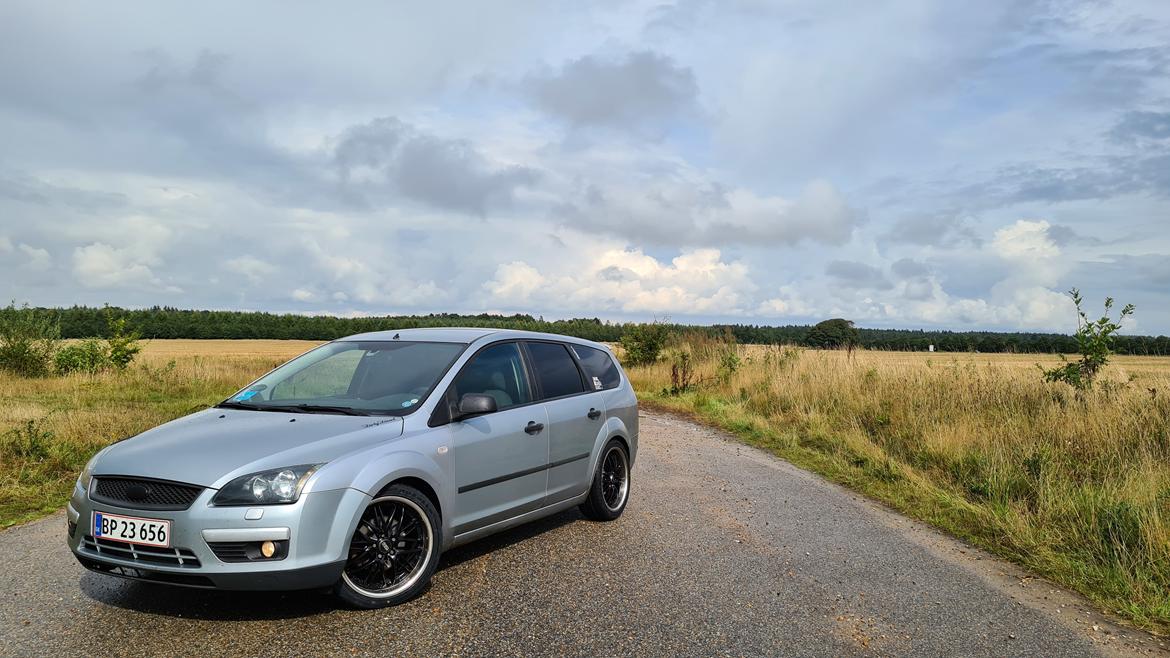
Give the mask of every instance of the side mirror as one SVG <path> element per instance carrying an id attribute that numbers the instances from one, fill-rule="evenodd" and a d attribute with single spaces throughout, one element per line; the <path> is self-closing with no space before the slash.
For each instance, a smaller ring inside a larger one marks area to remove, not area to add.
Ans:
<path id="1" fill-rule="evenodd" d="M 479 394 L 469 393 L 462 396 L 459 403 L 458 413 L 458 418 L 462 418 L 490 413 L 492 413 L 498 410 L 498 406 L 494 397 L 484 394 Z"/>

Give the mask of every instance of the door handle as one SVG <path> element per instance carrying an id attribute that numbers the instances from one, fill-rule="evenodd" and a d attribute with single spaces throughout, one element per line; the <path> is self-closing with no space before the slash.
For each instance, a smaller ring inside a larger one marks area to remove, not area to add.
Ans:
<path id="1" fill-rule="evenodd" d="M 587 417 L 593 421 L 601 416 L 601 412 L 595 408 L 591 408 L 587 414 Z"/>
<path id="2" fill-rule="evenodd" d="M 543 423 L 537 423 L 534 421 L 530 421 L 524 429 L 525 432 L 531 435 L 539 434 L 543 429 L 544 426 Z"/>

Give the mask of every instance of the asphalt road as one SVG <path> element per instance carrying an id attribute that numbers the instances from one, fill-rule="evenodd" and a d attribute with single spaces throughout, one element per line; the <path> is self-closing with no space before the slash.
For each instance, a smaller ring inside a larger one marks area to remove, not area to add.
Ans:
<path id="1" fill-rule="evenodd" d="M 1148 655 L 1160 652 L 1157 638 L 1121 629 L 1088 608 L 1080 599 L 783 462 L 677 417 L 643 413 L 640 455 L 634 472 L 632 498 L 622 519 L 608 524 L 588 522 L 574 510 L 456 550 L 446 555 L 429 591 L 407 605 L 367 613 L 338 607 L 331 597 L 317 593 L 265 594 L 218 593 L 133 583 L 84 572 L 64 547 L 62 514 L 0 533 L 0 655 L 275 655 L 522 655 L 1015 656 Z"/>

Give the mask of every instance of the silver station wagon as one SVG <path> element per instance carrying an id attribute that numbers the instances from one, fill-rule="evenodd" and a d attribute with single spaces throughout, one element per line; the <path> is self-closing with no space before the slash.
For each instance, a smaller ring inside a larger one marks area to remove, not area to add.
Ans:
<path id="1" fill-rule="evenodd" d="M 173 421 L 103 449 L 84 467 L 67 509 L 69 547 L 84 567 L 103 574 L 190 587 L 259 590 L 332 588 L 341 599 L 357 607 L 374 608 L 401 603 L 425 589 L 445 549 L 575 506 L 592 520 L 617 519 L 628 500 L 638 432 L 637 401 L 628 380 L 606 345 L 558 335 L 482 329 L 418 329 L 360 334 L 325 344 L 270 372 L 216 406 Z"/>

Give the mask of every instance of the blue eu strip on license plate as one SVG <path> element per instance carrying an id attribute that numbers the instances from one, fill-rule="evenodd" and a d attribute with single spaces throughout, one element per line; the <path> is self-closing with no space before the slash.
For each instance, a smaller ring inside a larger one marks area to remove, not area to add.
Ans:
<path id="1" fill-rule="evenodd" d="M 102 514 L 99 512 L 95 512 L 94 526 L 93 531 L 95 537 L 101 537 L 102 521 Z"/>

